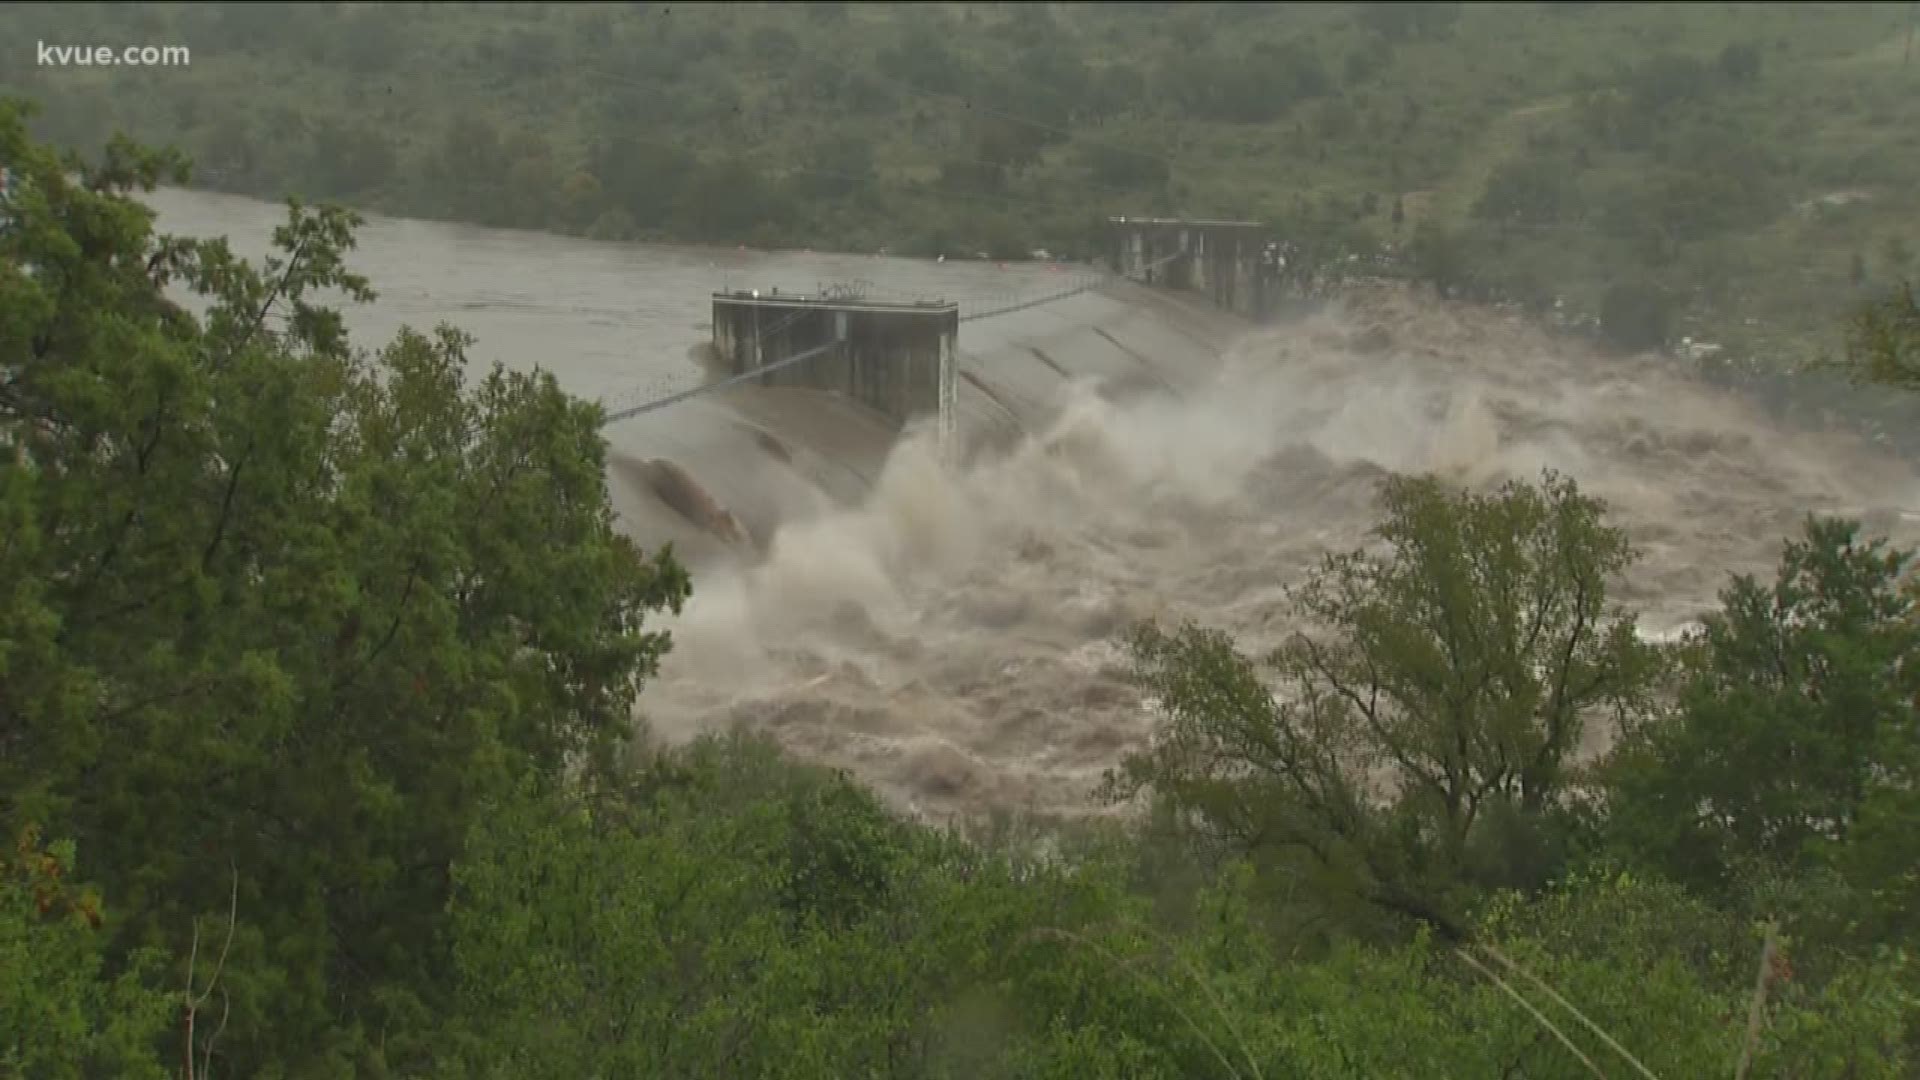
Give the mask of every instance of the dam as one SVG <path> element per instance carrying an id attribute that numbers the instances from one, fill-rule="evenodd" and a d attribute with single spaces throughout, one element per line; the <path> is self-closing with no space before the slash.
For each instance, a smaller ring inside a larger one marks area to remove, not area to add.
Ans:
<path id="1" fill-rule="evenodd" d="M 1072 287 L 1082 268 L 628 245 L 371 217 L 349 262 L 381 294 L 374 305 L 345 312 L 356 341 L 374 347 L 404 325 L 455 324 L 475 336 L 474 365 L 542 366 L 576 395 L 625 404 L 658 400 L 719 380 L 739 361 L 716 355 L 715 296 L 756 289 L 815 296 L 839 284 L 889 305 L 936 299 L 955 306 L 952 455 L 923 415 L 891 416 L 831 387 L 752 380 L 609 426 L 609 490 L 622 527 L 648 548 L 669 544 L 693 572 L 694 600 L 669 626 L 675 647 L 641 697 L 640 722 L 662 739 L 743 727 L 862 777 L 902 808 L 934 819 L 995 809 L 1068 816 L 1101 812 L 1091 792 L 1104 770 L 1148 737 L 1154 719 L 1129 682 L 1118 637 L 1135 620 L 1194 620 L 1232 632 L 1249 652 L 1265 651 L 1296 628 L 1285 590 L 1327 554 L 1369 542 L 1377 481 L 1391 472 L 1430 471 L 1476 486 L 1557 468 L 1606 501 L 1643 553 L 1619 594 L 1656 633 L 1698 617 L 1733 572 L 1770 573 L 1781 542 L 1809 511 L 1846 512 L 1909 544 L 1920 537 L 1920 475 L 1845 432 L 1784 427 L 1752 403 L 1701 384 L 1657 357 L 1605 359 L 1509 316 L 1387 292 L 1283 324 L 1224 313 L 1202 296 L 1120 281 Z M 167 233 L 230 237 L 237 254 L 258 258 L 283 210 L 248 200 L 165 190 L 150 198 Z M 1004 316 L 966 321 L 968 310 L 1004 310 Z M 1061 299 L 1012 310 L 1036 294 Z"/>

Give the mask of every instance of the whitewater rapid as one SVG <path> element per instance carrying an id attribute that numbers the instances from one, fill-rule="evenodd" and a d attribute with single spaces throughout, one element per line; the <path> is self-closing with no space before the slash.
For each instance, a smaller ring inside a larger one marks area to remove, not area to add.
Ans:
<path id="1" fill-rule="evenodd" d="M 670 624 L 677 643 L 640 709 L 651 731 L 669 740 L 736 727 L 767 733 L 800 755 L 852 770 L 905 809 L 935 819 L 1001 809 L 1067 816 L 1099 811 L 1092 792 L 1104 771 L 1149 737 L 1153 717 L 1128 679 L 1117 639 L 1135 620 L 1198 621 L 1233 631 L 1251 653 L 1266 650 L 1295 628 L 1283 594 L 1328 553 L 1368 542 L 1378 482 L 1389 473 L 1432 472 L 1479 488 L 1556 469 L 1606 501 L 1642 553 L 1618 592 L 1650 636 L 1667 636 L 1709 608 L 1731 572 L 1767 573 L 1807 512 L 1847 513 L 1904 542 L 1920 541 L 1920 474 L 1845 432 L 1790 430 L 1750 403 L 1674 372 L 1672 360 L 1607 358 L 1492 312 L 1448 309 L 1404 294 L 1380 293 L 1283 329 L 1251 330 L 1205 363 L 1187 355 L 1183 385 L 1092 377 L 1062 381 L 1041 422 L 962 467 L 946 463 L 926 432 L 912 432 L 879 460 L 868 492 L 852 504 L 823 495 L 777 460 L 756 465 L 765 486 L 787 486 L 787 521 L 768 530 L 764 551 L 708 566 L 684 615 Z"/>
<path id="2" fill-rule="evenodd" d="M 918 432 L 903 439 L 856 404 L 824 394 L 751 388 L 691 401 L 609 429 L 608 489 L 622 527 L 649 549 L 669 542 L 694 571 L 695 593 L 660 677 L 642 691 L 638 720 L 667 740 L 741 725 L 868 780 L 900 807 L 934 818 L 992 810 L 1087 814 L 1100 773 L 1148 737 L 1153 720 L 1127 679 L 1115 639 L 1138 619 L 1195 620 L 1231 630 L 1254 652 L 1293 630 L 1283 595 L 1324 553 L 1366 542 L 1378 480 L 1391 471 L 1434 471 L 1481 486 L 1555 467 L 1609 502 L 1644 554 L 1620 589 L 1650 637 L 1669 634 L 1710 607 L 1730 571 L 1766 573 L 1805 512 L 1844 512 L 1906 542 L 1920 541 L 1920 483 L 1912 469 L 1843 430 L 1807 431 L 1774 418 L 1788 400 L 1817 416 L 1825 399 L 1776 383 L 1769 410 L 1678 373 L 1671 358 L 1610 359 L 1500 314 L 1381 292 L 1283 328 L 1258 330 L 1177 295 L 1121 285 L 961 327 L 961 454 L 947 460 Z M 377 347 L 401 327 L 450 323 L 475 334 L 474 367 L 546 368 L 573 394 L 625 404 L 698 384 L 713 290 L 746 286 L 806 291 L 823 282 L 857 282 L 888 298 L 946 296 L 972 311 L 1059 288 L 1058 268 L 595 243 L 553 236 L 370 216 L 350 261 L 381 297 L 345 314 L 358 343 Z M 150 197 L 165 232 L 230 238 L 239 253 L 257 258 L 285 210 L 252 200 L 165 189 Z"/>

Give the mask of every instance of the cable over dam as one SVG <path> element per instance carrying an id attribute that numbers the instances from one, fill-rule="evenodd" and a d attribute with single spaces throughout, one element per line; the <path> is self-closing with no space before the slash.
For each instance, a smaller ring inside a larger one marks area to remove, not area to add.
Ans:
<path id="1" fill-rule="evenodd" d="M 733 287 L 713 293 L 704 384 L 608 407 L 603 424 L 619 431 L 614 453 L 628 455 L 621 471 L 666 504 L 628 515 L 649 538 L 730 560 L 748 553 L 740 537 L 769 538 L 796 515 L 815 512 L 774 491 L 770 477 L 799 472 L 803 487 L 846 507 L 869 497 L 893 448 L 922 428 L 941 460 L 961 464 L 1047 428 L 1085 388 L 1114 399 L 1146 394 L 1179 398 L 1210 376 L 1232 343 L 1278 312 L 1286 286 L 1284 248 L 1259 222 L 1118 217 L 1109 220 L 1102 264 L 1064 275 L 1057 285 L 975 300 L 916 297 L 861 281 L 800 292 Z M 662 476 L 672 476 L 672 491 L 657 490 Z M 658 532 L 663 515 L 675 528 Z"/>
<path id="2" fill-rule="evenodd" d="M 604 424 L 620 423 L 741 384 L 798 385 L 847 394 L 902 426 L 924 415 L 936 416 L 944 443 L 955 434 L 959 382 L 956 326 L 1011 315 L 1054 304 L 1127 281 L 1197 293 L 1228 313 L 1256 320 L 1273 313 L 1279 293 L 1275 242 L 1265 238 L 1265 226 L 1256 222 L 1117 217 L 1110 220 L 1105 265 L 1076 275 L 1059 289 L 1009 298 L 976 309 L 938 299 L 897 302 L 867 299 L 870 289 L 821 289 L 818 295 L 782 295 L 776 290 L 732 290 L 714 295 L 713 353 L 720 361 L 718 378 L 703 385 L 633 404 L 607 408 Z"/>

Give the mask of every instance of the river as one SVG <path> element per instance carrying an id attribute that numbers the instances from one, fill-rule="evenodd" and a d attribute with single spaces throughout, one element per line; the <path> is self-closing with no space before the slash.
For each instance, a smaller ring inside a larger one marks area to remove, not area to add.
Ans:
<path id="1" fill-rule="evenodd" d="M 1176 298 L 1119 285 L 961 328 L 963 431 L 994 452 L 954 466 L 919 432 L 900 438 L 849 403 L 807 391 L 752 389 L 688 402 L 611 428 L 610 491 L 624 526 L 646 545 L 672 542 L 695 569 L 695 600 L 671 625 L 676 648 L 642 697 L 641 720 L 667 740 L 738 726 L 765 733 L 804 756 L 853 770 L 902 808 L 934 818 L 992 809 L 1075 815 L 1099 810 L 1090 793 L 1104 770 L 1149 737 L 1154 719 L 1132 687 L 1115 637 L 1134 621 L 1194 619 L 1232 631 L 1251 650 L 1265 650 L 1298 627 L 1283 593 L 1327 553 L 1366 542 L 1381 476 L 1425 470 L 1480 488 L 1554 468 L 1605 500 L 1643 554 L 1618 589 L 1649 633 L 1665 633 L 1708 610 L 1731 571 L 1767 573 L 1806 512 L 1845 512 L 1909 543 L 1920 539 L 1920 475 L 1850 433 L 1789 427 L 1751 402 L 1680 375 L 1660 359 L 1607 360 L 1509 316 L 1381 292 L 1286 326 L 1258 330 Z M 381 296 L 348 320 L 362 344 L 378 344 L 402 325 L 456 324 L 477 337 L 476 362 L 547 368 L 573 393 L 627 403 L 697 383 L 713 291 L 733 286 L 808 291 L 825 282 L 865 282 L 874 296 L 956 298 L 966 311 L 1060 288 L 1061 268 L 595 243 L 535 234 L 369 217 L 352 262 Z M 166 232 L 229 236 L 239 252 L 259 254 L 283 210 L 250 200 L 165 190 L 152 198 Z M 654 462 L 669 460 L 744 524 L 752 544 L 720 543 L 662 501 Z"/>

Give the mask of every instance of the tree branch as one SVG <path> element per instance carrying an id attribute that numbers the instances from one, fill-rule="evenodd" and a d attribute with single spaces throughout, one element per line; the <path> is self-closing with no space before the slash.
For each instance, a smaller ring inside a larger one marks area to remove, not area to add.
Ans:
<path id="1" fill-rule="evenodd" d="M 126 539 L 143 506 L 148 485 L 137 481 L 135 485 L 134 503 L 123 516 L 106 548 L 77 589 L 78 596 L 83 597 L 90 593 L 119 554 Z M 135 480 L 141 481 L 145 479 L 166 427 L 167 391 L 162 387 L 152 420 L 152 431 L 148 439 L 136 456 Z"/>
<path id="2" fill-rule="evenodd" d="M 388 627 L 377 644 L 334 688 L 336 695 L 350 688 L 377 660 L 392 643 L 403 620 L 412 594 L 420 578 L 421 560 L 416 558 L 410 565 L 402 593 Z"/>
<path id="3" fill-rule="evenodd" d="M 214 365 L 216 371 L 230 364 L 240 351 L 248 346 L 264 324 L 265 319 L 273 305 L 285 295 L 295 273 L 300 268 L 300 261 L 307 245 L 307 239 L 302 237 L 291 252 L 278 282 L 270 289 L 258 308 L 242 336 L 227 351 L 224 357 Z"/>
<path id="4" fill-rule="evenodd" d="M 204 990 L 196 993 L 193 986 L 199 939 L 198 922 L 196 918 L 186 983 L 184 1023 L 186 1040 L 184 1055 L 186 1080 L 195 1080 L 195 1028 L 199 1011 L 210 999 L 217 986 L 230 950 L 237 922 L 237 902 L 238 880 L 237 868 L 231 868 L 230 906 L 226 934 L 213 972 Z M 226 1005 L 220 1025 L 208 1040 L 204 1057 L 207 1066 L 201 1069 L 199 1075 L 207 1076 L 214 1044 L 224 1028 L 231 1002 L 221 990 Z"/>
<path id="5" fill-rule="evenodd" d="M 241 476 L 256 445 L 256 438 L 249 434 L 247 445 L 240 457 L 231 467 L 221 502 L 219 517 L 212 537 L 201 554 L 201 564 L 203 571 L 210 570 L 213 558 L 224 538 L 227 529 Z"/>
<path id="6" fill-rule="evenodd" d="M 1304 635 L 1298 635 L 1297 639 L 1306 651 L 1309 665 L 1331 688 L 1335 694 L 1351 703 L 1385 751 L 1418 781 L 1432 790 L 1444 796 L 1448 788 L 1438 778 L 1415 762 L 1407 750 L 1398 743 L 1369 701 L 1363 701 L 1358 691 L 1345 683 L 1332 669 L 1319 647 Z"/>

